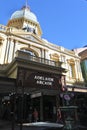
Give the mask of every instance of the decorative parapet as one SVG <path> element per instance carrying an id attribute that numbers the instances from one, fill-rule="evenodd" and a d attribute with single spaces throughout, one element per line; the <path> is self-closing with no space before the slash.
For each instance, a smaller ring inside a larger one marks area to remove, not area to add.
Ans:
<path id="1" fill-rule="evenodd" d="M 34 62 L 40 63 L 43 64 L 52 66 L 57 67 L 61 67 L 62 64 L 63 63 L 58 61 L 58 62 L 55 61 L 42 58 L 30 55 L 28 55 L 30 54 L 22 51 L 17 50 L 19 51 L 16 52 L 16 57 L 19 58 L 27 60 Z"/>
<path id="2" fill-rule="evenodd" d="M 0 31 L 3 31 L 7 33 L 16 32 L 25 32 L 21 29 L 17 29 L 13 27 L 8 27 L 0 24 Z"/>

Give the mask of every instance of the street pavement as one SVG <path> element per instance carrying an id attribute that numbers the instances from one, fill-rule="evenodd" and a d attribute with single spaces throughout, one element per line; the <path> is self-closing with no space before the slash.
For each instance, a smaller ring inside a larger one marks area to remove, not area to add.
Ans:
<path id="1" fill-rule="evenodd" d="M 54 130 L 54 126 L 55 126 L 55 130 L 62 130 L 63 126 L 63 125 L 55 123 L 39 122 L 35 123 L 34 122 L 32 123 L 26 123 L 22 125 L 22 129 L 21 129 L 20 125 L 15 123 L 16 124 L 12 124 L 12 122 L 0 121 L 0 130 L 50 130 Z M 50 126 L 50 127 L 47 126 L 51 125 Z M 13 125 L 14 125 L 14 126 L 13 127 Z M 38 125 L 39 125 L 39 126 L 38 127 Z M 52 126 L 52 127 L 51 128 L 51 126 Z M 59 127 L 59 128 L 58 129 L 58 127 Z"/>
<path id="2" fill-rule="evenodd" d="M 50 130 L 50 129 L 47 128 L 47 129 L 43 127 L 40 127 L 39 128 L 31 125 L 30 126 L 22 126 L 22 129 L 21 129 L 21 127 L 20 127 L 21 126 L 15 123 L 14 126 L 12 124 L 11 122 L 8 121 L 0 121 L 0 130 Z M 87 127 L 79 126 L 79 130 L 87 130 Z M 60 129 L 57 128 L 57 129 L 51 129 L 51 130 L 60 130 Z M 61 130 L 63 130 L 61 129 Z"/>

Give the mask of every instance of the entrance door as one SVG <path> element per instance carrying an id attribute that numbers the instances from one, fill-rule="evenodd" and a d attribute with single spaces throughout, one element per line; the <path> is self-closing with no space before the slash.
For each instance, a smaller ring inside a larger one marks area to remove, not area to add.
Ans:
<path id="1" fill-rule="evenodd" d="M 43 96 L 32 98 L 31 101 L 31 106 L 33 111 L 35 107 L 36 108 L 38 112 L 39 118 L 38 122 L 39 121 L 44 121 L 55 122 L 56 120 L 56 96 L 55 96 L 41 95 Z"/>
<path id="2" fill-rule="evenodd" d="M 56 97 L 54 96 L 44 96 L 43 99 L 43 111 L 44 121 L 55 122 L 56 120 Z"/>

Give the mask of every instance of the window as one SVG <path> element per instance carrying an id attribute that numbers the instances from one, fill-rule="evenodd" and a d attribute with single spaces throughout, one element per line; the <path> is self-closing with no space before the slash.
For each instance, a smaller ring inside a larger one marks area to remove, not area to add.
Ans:
<path id="1" fill-rule="evenodd" d="M 29 55 L 33 56 L 36 56 L 34 52 L 33 51 L 24 49 L 24 50 L 21 51 L 27 52 Z"/>
<path id="2" fill-rule="evenodd" d="M 3 39 L 0 39 L 0 58 L 2 54 L 2 51 Z"/>
<path id="3" fill-rule="evenodd" d="M 59 60 L 59 55 L 56 53 L 54 53 L 50 55 L 51 60 L 56 61 L 58 62 Z"/>
<path id="4" fill-rule="evenodd" d="M 33 28 L 27 26 L 23 28 L 23 30 L 29 32 L 34 32 L 32 33 L 36 34 L 36 30 Z"/>
<path id="5" fill-rule="evenodd" d="M 65 56 L 63 55 L 61 55 L 61 62 L 66 62 Z"/>
<path id="6" fill-rule="evenodd" d="M 72 79 L 73 78 L 75 77 L 74 64 L 69 64 L 69 75 Z"/>
<path id="7" fill-rule="evenodd" d="M 86 59 L 82 61 L 81 64 L 82 74 L 85 81 L 86 83 L 87 81 L 87 59 Z"/>
<path id="8" fill-rule="evenodd" d="M 69 77 L 71 78 L 75 78 L 75 61 L 72 59 L 68 59 L 69 69 Z"/>

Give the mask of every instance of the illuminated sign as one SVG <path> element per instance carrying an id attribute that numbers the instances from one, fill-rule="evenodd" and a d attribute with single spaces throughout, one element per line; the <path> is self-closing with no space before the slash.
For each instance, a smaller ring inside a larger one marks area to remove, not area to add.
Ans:
<path id="1" fill-rule="evenodd" d="M 36 75 L 34 77 L 35 81 L 36 79 L 36 84 L 45 85 L 53 86 L 52 85 L 52 84 L 54 80 L 54 78 L 42 76 Z"/>

